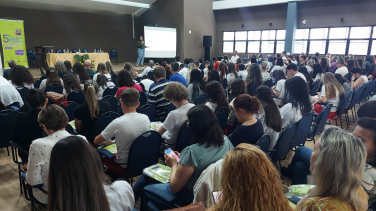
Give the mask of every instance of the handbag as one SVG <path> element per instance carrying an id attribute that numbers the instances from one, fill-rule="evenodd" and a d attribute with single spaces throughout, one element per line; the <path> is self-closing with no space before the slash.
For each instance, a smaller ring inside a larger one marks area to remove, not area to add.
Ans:
<path id="1" fill-rule="evenodd" d="M 48 92 L 46 93 L 48 98 L 52 101 L 53 104 L 59 105 L 63 103 L 65 101 L 66 97 L 65 95 L 54 92 Z"/>
<path id="2" fill-rule="evenodd" d="M 176 208 L 168 210 L 163 210 L 166 211 L 204 211 L 205 209 L 205 207 L 204 207 L 202 202 L 196 202 L 198 203 L 188 205 L 188 206 Z"/>

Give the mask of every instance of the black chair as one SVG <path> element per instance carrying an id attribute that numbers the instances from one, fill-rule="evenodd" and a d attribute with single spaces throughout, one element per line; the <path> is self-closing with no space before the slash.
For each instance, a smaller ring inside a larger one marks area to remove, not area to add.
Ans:
<path id="1" fill-rule="evenodd" d="M 256 143 L 257 147 L 258 145 L 260 149 L 266 153 L 268 153 L 268 151 L 270 143 L 270 139 L 269 135 L 266 134 L 262 136 Z"/>
<path id="2" fill-rule="evenodd" d="M 146 93 L 145 85 L 143 83 L 139 83 L 139 84 L 141 87 L 144 93 Z M 137 80 L 136 78 L 135 80 Z"/>
<path id="3" fill-rule="evenodd" d="M 147 104 L 147 97 L 145 93 L 143 92 L 139 92 L 140 96 L 139 103 L 140 101 L 140 107 Z"/>
<path id="4" fill-rule="evenodd" d="M 257 88 L 262 84 L 258 82 L 256 83 L 251 86 L 251 84 L 250 84 L 246 87 L 247 91 L 247 95 L 248 94 L 251 96 L 255 96 L 255 93 L 257 89 Z"/>
<path id="5" fill-rule="evenodd" d="M 155 81 L 153 71 L 149 71 L 147 75 L 149 79 Z"/>
<path id="6" fill-rule="evenodd" d="M 36 80 L 34 84 L 34 88 L 37 89 L 39 89 L 41 81 L 40 80 Z"/>
<path id="7" fill-rule="evenodd" d="M 61 94 L 63 93 L 63 87 L 61 85 L 57 84 L 52 84 L 48 85 L 45 89 L 45 93 L 50 92 L 50 91 L 55 92 Z"/>
<path id="8" fill-rule="evenodd" d="M 296 124 L 291 124 L 285 128 L 280 134 L 275 146 L 274 146 L 273 150 L 270 151 L 269 150 L 272 163 L 277 164 L 277 162 L 279 163 L 279 167 L 281 167 L 281 163 L 280 161 L 284 159 L 287 155 L 290 150 L 290 148 L 296 129 Z"/>
<path id="9" fill-rule="evenodd" d="M 114 86 L 110 87 L 107 87 L 104 91 L 102 96 L 109 96 L 107 95 L 115 96 L 116 92 L 117 94 L 118 87 Z"/>
<path id="10" fill-rule="evenodd" d="M 112 74 L 111 77 L 111 82 L 112 82 L 116 85 L 117 74 Z"/>
<path id="11" fill-rule="evenodd" d="M 72 53 L 78 53 L 78 49 L 72 49 Z"/>
<path id="12" fill-rule="evenodd" d="M 355 107 L 355 106 L 360 100 L 360 99 L 362 96 L 363 91 L 366 87 L 362 85 L 363 86 L 358 87 L 357 89 L 353 91 L 353 95 L 349 106 L 348 109 L 351 109 L 353 118 L 353 121 L 355 121 L 354 117 L 357 118 L 357 113 Z"/>
<path id="13" fill-rule="evenodd" d="M 310 95 L 313 96 L 317 95 L 317 92 L 319 88 L 319 86 L 321 82 L 321 80 L 315 80 L 317 81 L 313 82 L 312 89 L 310 91 Z"/>
<path id="14" fill-rule="evenodd" d="M 196 105 L 205 104 L 209 98 L 207 94 L 200 94 L 194 101 L 193 103 Z"/>
<path id="15" fill-rule="evenodd" d="M 114 96 L 115 95 L 106 95 L 108 96 L 102 95 L 105 97 L 102 97 L 101 101 L 106 101 L 110 103 L 111 105 L 112 111 L 117 112 L 118 101 L 117 100 Z"/>
<path id="16" fill-rule="evenodd" d="M 324 128 L 328 117 L 331 109 L 332 108 L 332 104 L 327 104 L 329 105 L 326 105 L 313 123 L 312 122 L 312 127 L 309 132 L 308 137 L 309 140 L 314 142 L 315 143 L 314 137 L 317 135 L 321 134 Z"/>
<path id="17" fill-rule="evenodd" d="M 5 110 L 0 111 L 0 148 L 6 148 L 7 150 L 8 156 L 10 155 L 8 146 L 9 147 L 10 146 L 9 142 L 11 141 L 12 133 L 14 127 L 15 121 L 16 118 L 19 112 L 14 110 L 8 109 L 7 109 Z"/>
<path id="18" fill-rule="evenodd" d="M 228 108 L 224 108 L 226 107 L 220 109 L 215 113 L 219 124 L 223 131 L 225 131 L 226 126 L 228 117 L 229 116 L 229 112 Z"/>
<path id="19" fill-rule="evenodd" d="M 82 48 L 81 53 L 88 53 L 87 49 L 83 49 Z"/>
<path id="20" fill-rule="evenodd" d="M 67 101 L 71 101 L 77 103 L 78 105 L 82 104 L 86 102 L 85 97 L 85 96 L 82 90 L 75 90 L 70 93 L 69 94 L 67 98 Z"/>
<path id="21" fill-rule="evenodd" d="M 56 53 L 63 53 L 63 50 L 62 49 L 58 49 L 57 48 Z"/>
<path id="22" fill-rule="evenodd" d="M 223 78 L 222 81 L 222 85 L 225 91 L 227 89 L 228 83 L 227 79 L 225 78 Z"/>
<path id="23" fill-rule="evenodd" d="M 167 111 L 166 115 L 167 115 L 172 111 L 176 109 L 176 108 L 171 102 L 167 107 Z"/>
<path id="24" fill-rule="evenodd" d="M 116 63 L 118 64 L 118 54 L 117 50 L 113 49 L 111 49 L 109 55 L 110 59 L 114 59 L 112 58 L 116 59 Z"/>
<path id="25" fill-rule="evenodd" d="M 156 120 L 156 109 L 154 105 L 148 104 L 146 105 L 144 105 L 138 108 L 137 111 L 139 113 L 147 115 L 150 121 L 151 122 L 155 122 Z"/>
<path id="26" fill-rule="evenodd" d="M 20 176 L 22 175 L 20 174 L 25 172 L 21 167 L 21 166 L 23 163 L 19 160 L 18 153 L 20 151 L 25 152 L 23 153 L 28 154 L 29 152 L 28 148 L 19 144 L 15 142 L 10 141 L 9 144 L 11 145 L 12 157 L 14 163 L 17 164 L 18 168 L 18 172 L 20 188 L 20 194 L 24 193 L 23 192 L 22 183 Z"/>
<path id="27" fill-rule="evenodd" d="M 111 111 L 109 112 L 107 112 L 98 117 L 96 121 L 94 123 L 92 134 L 91 138 L 92 137 L 95 137 L 99 135 L 113 120 L 119 117 L 120 116 L 116 113 Z"/>
<path id="28" fill-rule="evenodd" d="M 179 130 L 178 136 L 176 142 L 175 150 L 179 152 L 183 152 L 181 151 L 186 148 L 186 147 L 191 145 L 192 144 L 191 140 L 192 142 L 193 137 L 187 125 L 187 122 L 189 121 L 185 121 Z"/>
<path id="29" fill-rule="evenodd" d="M 42 184 L 38 185 L 32 186 L 32 188 L 26 186 L 26 173 L 21 173 L 20 178 L 21 182 L 23 187 L 24 193 L 25 198 L 29 201 L 31 201 L 31 204 L 32 210 L 40 210 L 40 207 L 44 208 L 41 210 L 45 210 L 46 209 L 46 205 L 39 202 L 33 195 L 33 189 L 34 187 L 35 188 L 37 188 L 41 191 L 46 194 L 48 194 L 48 192 L 42 188 Z M 37 205 L 39 206 L 36 206 Z"/>
<path id="30" fill-rule="evenodd" d="M 353 96 L 353 91 L 350 91 L 350 92 L 346 94 L 340 102 L 338 107 L 337 110 L 337 115 L 334 119 L 337 126 L 337 119 L 339 119 L 340 120 L 341 128 L 343 128 L 341 115 L 345 114 L 345 119 L 347 127 L 348 129 L 349 127 L 349 118 L 346 112 L 351 102 L 352 94 Z M 330 119 L 329 122 L 330 124 Z"/>
<path id="31" fill-rule="evenodd" d="M 29 90 L 28 88 L 24 87 L 22 88 L 17 88 L 17 90 L 19 93 L 22 99 L 24 104 L 26 105 L 26 101 L 27 93 Z"/>
<path id="32" fill-rule="evenodd" d="M 265 85 L 269 87 L 270 89 L 273 85 L 273 79 L 272 78 L 268 78 L 264 83 L 263 81 L 263 85 Z"/>
<path id="33" fill-rule="evenodd" d="M 69 121 L 73 121 L 74 119 L 74 113 L 78 105 L 76 102 L 70 101 L 68 101 L 63 103 L 59 106 L 62 107 L 64 109 L 68 117 Z"/>
<path id="34" fill-rule="evenodd" d="M 313 113 L 311 113 L 307 115 L 302 117 L 296 124 L 296 131 L 290 147 L 290 149 L 292 149 L 298 146 L 300 146 L 304 145 L 309 133 L 313 120 Z"/>
<path id="35" fill-rule="evenodd" d="M 40 79 L 38 80 L 41 82 L 48 77 L 46 75 L 42 75 Z"/>

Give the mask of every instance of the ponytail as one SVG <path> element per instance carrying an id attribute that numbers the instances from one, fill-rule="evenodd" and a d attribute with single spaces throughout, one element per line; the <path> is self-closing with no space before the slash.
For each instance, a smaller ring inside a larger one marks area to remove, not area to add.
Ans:
<path id="1" fill-rule="evenodd" d="M 97 97 L 98 84 L 95 82 L 91 80 L 88 81 L 87 80 L 84 86 L 85 94 L 85 99 L 88 105 L 89 110 L 91 118 L 92 119 L 96 118 L 99 114 L 99 108 L 98 104 Z"/>

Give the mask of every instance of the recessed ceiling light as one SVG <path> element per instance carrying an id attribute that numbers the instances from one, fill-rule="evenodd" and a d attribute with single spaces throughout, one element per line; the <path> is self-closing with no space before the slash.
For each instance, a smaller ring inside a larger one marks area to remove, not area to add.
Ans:
<path id="1" fill-rule="evenodd" d="M 150 5 L 148 4 L 135 2 L 122 0 L 90 0 L 92 1 L 105 3 L 114 4 L 129 6 L 138 7 L 146 8 L 150 8 Z"/>

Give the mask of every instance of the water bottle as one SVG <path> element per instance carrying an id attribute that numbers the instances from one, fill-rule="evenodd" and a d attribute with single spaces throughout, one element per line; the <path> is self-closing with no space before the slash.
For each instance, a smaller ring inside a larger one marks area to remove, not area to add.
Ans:
<path id="1" fill-rule="evenodd" d="M 97 53 L 96 50 L 97 49 L 94 49 L 94 53 Z"/>
<path id="2" fill-rule="evenodd" d="M 53 49 L 51 47 L 51 53 L 53 53 Z"/>
<path id="3" fill-rule="evenodd" d="M 64 49 L 63 52 L 66 53 L 66 49 Z"/>
<path id="4" fill-rule="evenodd" d="M 80 49 L 78 49 L 78 53 L 81 53 Z"/>
<path id="5" fill-rule="evenodd" d="M 70 53 L 69 49 L 67 49 L 67 53 Z"/>
<path id="6" fill-rule="evenodd" d="M 104 52 L 102 51 L 100 47 L 100 53 Z"/>

